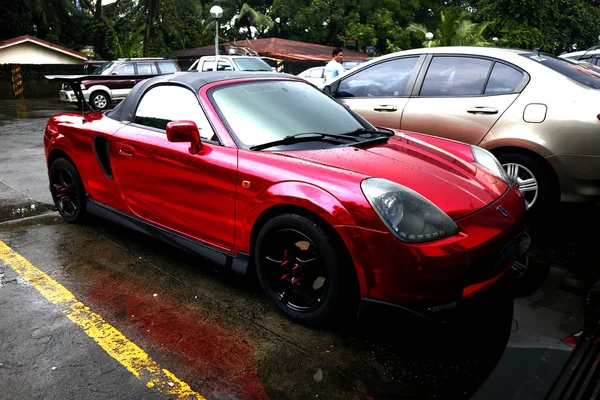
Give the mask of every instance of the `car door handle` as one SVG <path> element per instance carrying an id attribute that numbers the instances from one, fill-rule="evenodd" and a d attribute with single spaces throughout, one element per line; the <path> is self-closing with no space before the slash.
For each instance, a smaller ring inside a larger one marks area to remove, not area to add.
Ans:
<path id="1" fill-rule="evenodd" d="M 128 145 L 122 145 L 124 144 L 120 145 L 118 150 L 120 155 L 122 155 L 128 157 L 129 157 L 133 156 L 134 152 L 134 148 Z"/>
<path id="2" fill-rule="evenodd" d="M 468 113 L 477 114 L 497 114 L 499 109 L 491 107 L 478 106 L 476 107 L 468 108 L 467 111 Z"/>
<path id="3" fill-rule="evenodd" d="M 397 111 L 397 107 L 392 105 L 380 105 L 374 107 L 373 110 L 379 112 L 393 112 Z"/>

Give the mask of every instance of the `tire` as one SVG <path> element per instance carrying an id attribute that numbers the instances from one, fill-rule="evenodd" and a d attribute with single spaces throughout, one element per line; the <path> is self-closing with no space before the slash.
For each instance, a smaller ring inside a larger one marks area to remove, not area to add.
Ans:
<path id="1" fill-rule="evenodd" d="M 90 95 L 89 102 L 91 106 L 94 110 L 105 110 L 109 107 L 110 103 L 110 97 L 105 92 L 101 91 L 95 91 Z"/>
<path id="2" fill-rule="evenodd" d="M 254 251 L 257 274 L 261 286 L 267 297 L 283 315 L 307 325 L 316 325 L 332 321 L 334 317 L 343 315 L 341 305 L 347 306 L 346 311 L 351 311 L 354 303 L 343 300 L 357 293 L 353 268 L 345 268 L 344 262 L 346 253 L 336 241 L 320 224 L 309 218 L 295 214 L 282 214 L 268 221 L 258 235 Z"/>
<path id="3" fill-rule="evenodd" d="M 50 190 L 55 206 L 64 220 L 70 223 L 83 223 L 87 217 L 86 204 L 86 193 L 80 176 L 74 165 L 69 161 L 63 158 L 59 158 L 51 164 L 49 175 L 50 181 Z"/>
<path id="4" fill-rule="evenodd" d="M 511 179 L 516 180 L 519 185 L 519 189 L 524 197 L 527 209 L 527 214 L 531 216 L 538 213 L 549 206 L 551 201 L 549 182 L 548 178 L 542 167 L 535 161 L 529 157 L 521 154 L 513 153 L 502 154 L 497 157 L 500 162 Z"/>

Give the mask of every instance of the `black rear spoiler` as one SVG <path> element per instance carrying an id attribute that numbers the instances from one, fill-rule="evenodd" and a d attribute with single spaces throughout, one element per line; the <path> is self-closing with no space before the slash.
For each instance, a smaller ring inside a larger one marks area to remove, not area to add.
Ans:
<path id="1" fill-rule="evenodd" d="M 97 81 L 112 79 L 126 80 L 128 79 L 133 80 L 144 76 L 136 75 L 61 75 L 46 75 L 45 78 L 50 81 L 69 84 L 82 108 L 82 112 L 88 110 L 92 110 L 92 108 L 85 100 L 81 87 L 82 81 L 96 80 Z"/>

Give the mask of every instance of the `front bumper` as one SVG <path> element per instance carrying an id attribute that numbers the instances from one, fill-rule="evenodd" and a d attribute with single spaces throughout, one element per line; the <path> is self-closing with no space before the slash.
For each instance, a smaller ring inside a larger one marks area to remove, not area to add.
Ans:
<path id="1" fill-rule="evenodd" d="M 337 231 L 347 245 L 353 260 L 360 286 L 360 293 L 367 308 L 378 307 L 380 302 L 397 305 L 412 312 L 427 314 L 430 307 L 453 308 L 448 306 L 486 290 L 505 274 L 516 259 L 518 243 L 514 241 L 524 233 L 525 206 L 522 196 L 516 188 L 510 188 L 495 202 L 476 212 L 455 221 L 461 231 L 454 236 L 427 243 L 411 244 L 401 242 L 390 233 L 351 226 L 336 226 Z M 500 205 L 507 211 L 507 216 L 499 210 Z"/>
<path id="2" fill-rule="evenodd" d="M 530 238 L 527 233 L 517 236 L 518 244 L 518 256 L 514 262 L 500 274 L 486 281 L 477 284 L 479 290 L 459 300 L 445 304 L 405 306 L 367 298 L 361 299 L 357 316 L 361 319 L 374 319 L 394 317 L 404 318 L 408 316 L 435 323 L 443 323 L 454 318 L 458 314 L 471 308 L 476 305 L 495 304 L 499 298 L 506 297 L 513 292 L 512 288 L 518 279 L 525 271 L 527 267 L 527 255 L 531 242 Z M 468 286 L 462 292 L 468 291 Z M 510 244 L 505 247 L 510 248 Z"/>

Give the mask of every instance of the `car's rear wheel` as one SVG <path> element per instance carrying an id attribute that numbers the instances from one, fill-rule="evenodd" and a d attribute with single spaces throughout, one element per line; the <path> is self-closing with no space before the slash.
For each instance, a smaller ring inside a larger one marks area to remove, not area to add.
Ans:
<path id="1" fill-rule="evenodd" d="M 330 320 L 339 313 L 340 303 L 352 286 L 351 282 L 343 282 L 347 285 L 342 288 L 342 276 L 347 275 L 342 271 L 344 254 L 332 236 L 316 221 L 297 214 L 282 214 L 268 221 L 257 236 L 255 251 L 255 260 L 259 281 L 266 295 L 282 313 L 293 319 L 306 324 L 317 324 Z M 350 308 L 352 303 L 346 303 Z"/>
<path id="2" fill-rule="evenodd" d="M 83 222 L 86 216 L 86 205 L 85 190 L 80 176 L 74 165 L 69 161 L 63 158 L 59 158 L 52 163 L 50 170 L 50 190 L 55 205 L 62 218 L 71 223 L 79 223 Z"/>
<path id="3" fill-rule="evenodd" d="M 547 177 L 542 168 L 536 161 L 522 154 L 510 153 L 498 155 L 498 159 L 504 168 L 511 180 L 518 185 L 518 187 L 524 198 L 527 210 L 529 214 L 535 213 L 544 208 L 548 205 L 549 197 L 549 183 Z"/>
<path id="4" fill-rule="evenodd" d="M 96 110 L 104 110 L 108 108 L 110 102 L 110 98 L 109 97 L 105 92 L 101 91 L 95 91 L 97 92 L 93 92 L 90 96 L 90 105 Z"/>

